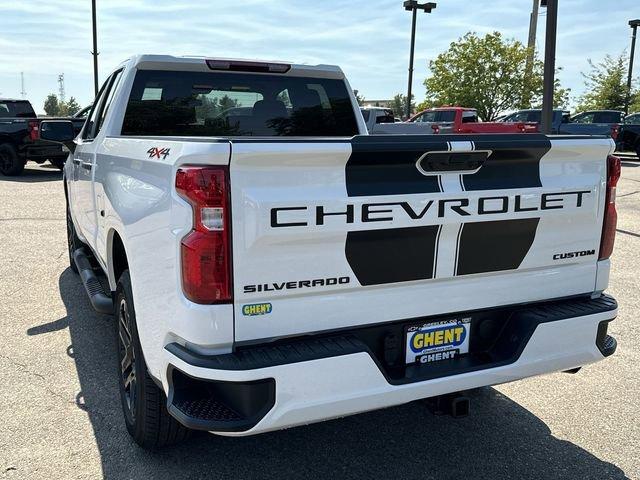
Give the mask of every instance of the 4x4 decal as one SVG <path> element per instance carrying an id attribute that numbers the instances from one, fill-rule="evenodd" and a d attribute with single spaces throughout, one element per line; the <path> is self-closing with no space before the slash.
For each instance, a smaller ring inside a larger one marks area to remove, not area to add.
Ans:
<path id="1" fill-rule="evenodd" d="M 158 158 L 162 157 L 162 159 L 166 159 L 167 157 L 170 153 L 170 148 L 166 148 L 152 147 L 146 152 L 149 154 L 149 158 Z"/>

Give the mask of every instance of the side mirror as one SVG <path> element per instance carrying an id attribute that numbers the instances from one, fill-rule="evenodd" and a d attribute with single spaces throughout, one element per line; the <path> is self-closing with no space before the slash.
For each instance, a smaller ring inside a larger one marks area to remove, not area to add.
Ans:
<path id="1" fill-rule="evenodd" d="M 75 149 L 75 145 L 73 141 L 76 135 L 74 129 L 73 122 L 66 120 L 43 120 L 40 124 L 40 139 L 43 140 L 64 144 L 72 153 Z"/>

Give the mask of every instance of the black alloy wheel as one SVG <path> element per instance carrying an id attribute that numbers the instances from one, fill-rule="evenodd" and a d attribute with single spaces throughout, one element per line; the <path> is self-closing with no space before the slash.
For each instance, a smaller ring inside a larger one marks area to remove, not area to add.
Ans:
<path id="1" fill-rule="evenodd" d="M 120 375 L 120 379 L 125 409 L 125 414 L 130 422 L 134 425 L 136 416 L 136 391 L 137 377 L 134 346 L 133 346 L 131 321 L 128 304 L 126 298 L 122 295 L 117 309 L 118 325 L 119 347 Z"/>

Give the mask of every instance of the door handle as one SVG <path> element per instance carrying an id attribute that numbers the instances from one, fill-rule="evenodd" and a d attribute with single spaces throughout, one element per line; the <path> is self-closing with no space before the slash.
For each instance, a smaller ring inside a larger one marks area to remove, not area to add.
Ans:
<path id="1" fill-rule="evenodd" d="M 72 160 L 74 164 L 78 164 L 78 166 L 81 162 L 80 159 L 74 157 Z"/>
<path id="2" fill-rule="evenodd" d="M 92 168 L 92 163 L 88 162 L 82 162 L 81 165 L 81 167 L 85 169 L 90 171 Z"/>
<path id="3" fill-rule="evenodd" d="M 425 175 L 447 172 L 470 172 L 478 170 L 492 153 L 491 151 L 485 150 L 461 152 L 439 151 L 427 152 L 418 159 L 416 166 L 421 173 Z"/>

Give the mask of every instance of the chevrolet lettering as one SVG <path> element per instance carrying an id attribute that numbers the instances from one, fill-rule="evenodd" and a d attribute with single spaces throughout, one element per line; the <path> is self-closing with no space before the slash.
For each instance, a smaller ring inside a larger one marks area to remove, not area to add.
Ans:
<path id="1" fill-rule="evenodd" d="M 329 208 L 321 205 L 311 206 L 275 207 L 271 209 L 270 222 L 272 228 L 289 227 L 299 227 L 313 225 L 325 225 L 334 219 L 349 224 L 379 222 L 392 222 L 400 217 L 417 222 L 455 216 L 461 217 L 490 215 L 511 216 L 518 214 L 549 210 L 583 208 L 585 197 L 592 193 L 589 189 L 563 192 L 550 192 L 539 194 L 479 197 L 474 199 L 464 198 L 448 198 L 417 203 L 405 201 L 393 202 L 366 203 L 359 205 L 347 204 L 340 210 L 333 211 Z"/>

